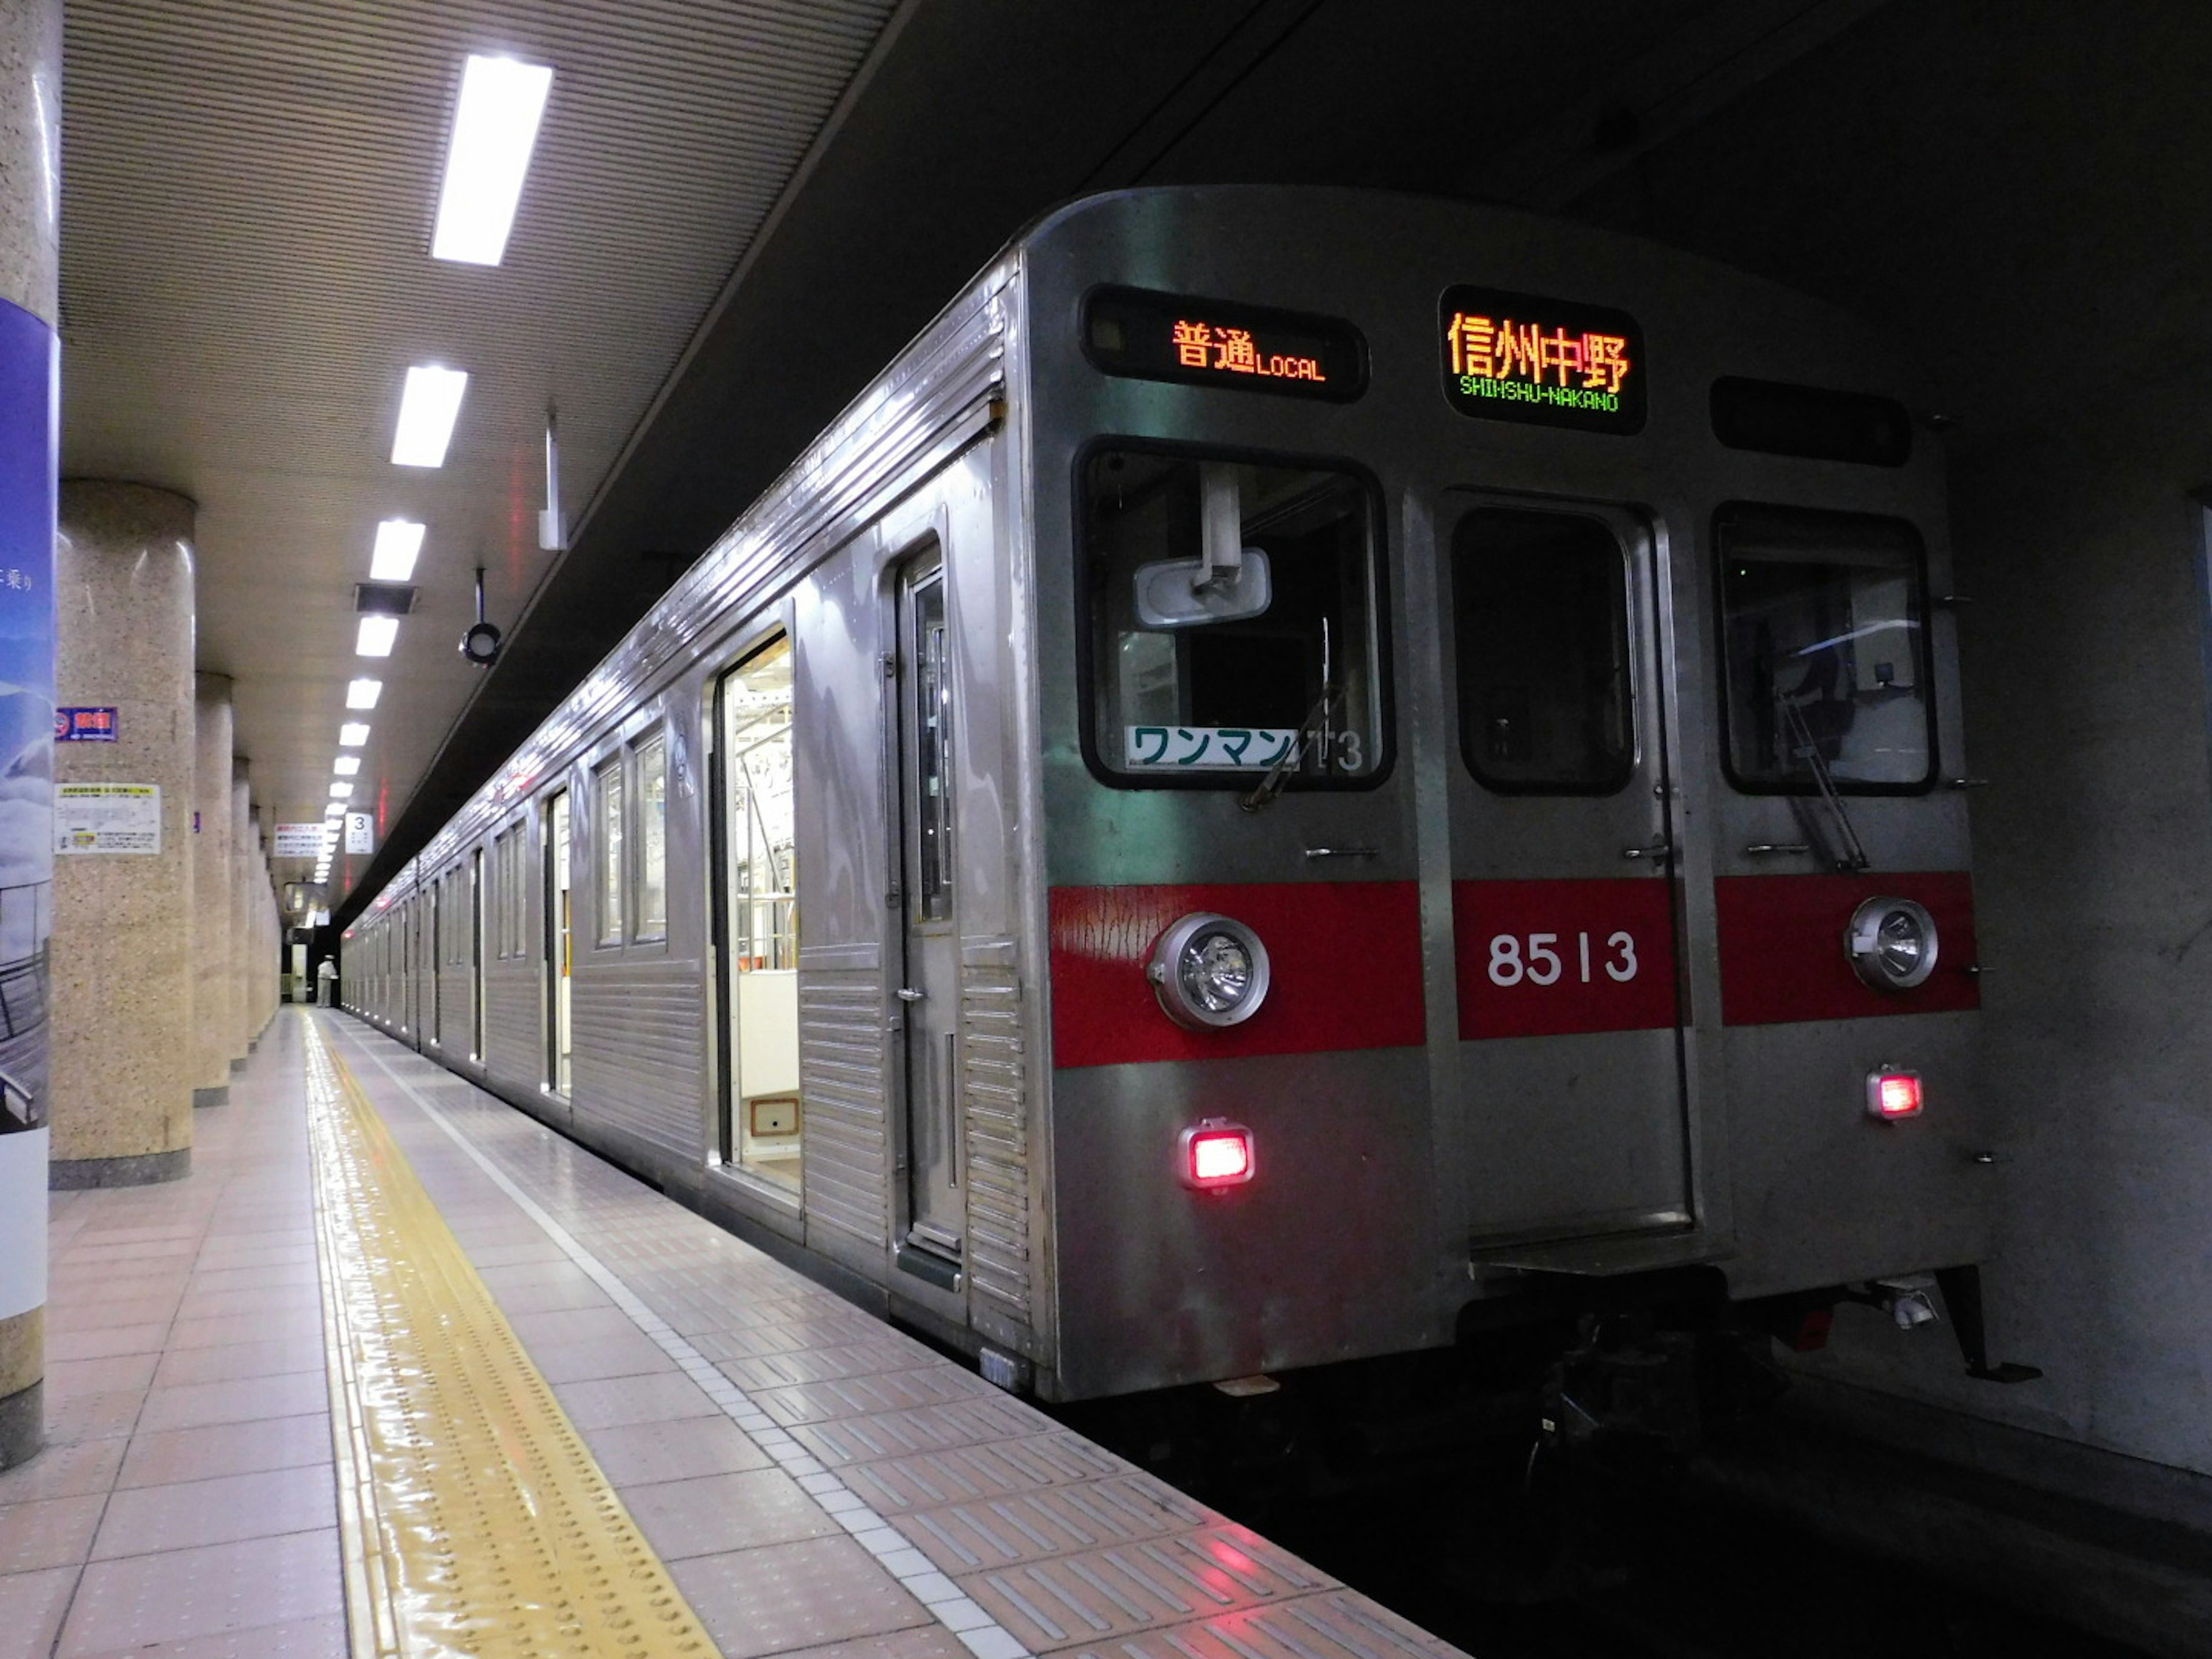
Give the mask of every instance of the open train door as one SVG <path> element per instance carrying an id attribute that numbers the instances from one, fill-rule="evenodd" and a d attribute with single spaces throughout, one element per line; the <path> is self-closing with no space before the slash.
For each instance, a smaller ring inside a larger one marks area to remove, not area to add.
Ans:
<path id="1" fill-rule="evenodd" d="M 1457 704 L 1451 780 L 1454 906 L 1469 1236 L 1475 1258 L 1510 1265 L 1604 1272 L 1586 1250 L 1534 1249 L 1558 1242 L 1674 1234 L 1692 1224 L 1670 807 L 1651 532 L 1636 516 L 1609 507 L 1464 495 L 1443 515 L 1451 612 L 1446 655 Z"/>

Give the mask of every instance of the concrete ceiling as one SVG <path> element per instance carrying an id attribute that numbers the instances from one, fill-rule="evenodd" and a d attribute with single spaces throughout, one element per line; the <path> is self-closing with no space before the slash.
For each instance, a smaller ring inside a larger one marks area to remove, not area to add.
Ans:
<path id="1" fill-rule="evenodd" d="M 2030 328 L 2043 307 L 2118 278 L 2142 303 L 2107 347 L 2153 356 L 2204 343 L 2193 227 L 2165 234 L 2085 155 L 2106 99 L 2159 177 L 2193 177 L 2159 145 L 2206 125 L 2179 36 L 2203 37 L 2203 8 L 2141 0 L 2079 50 L 2080 12 L 2057 0 L 882 0 L 414 6 L 72 0 L 66 68 L 64 273 L 65 470 L 170 484 L 201 501 L 202 665 L 235 677 L 242 748 L 276 817 L 319 814 L 351 653 L 350 596 L 375 519 L 410 510 L 430 524 L 422 614 L 406 625 L 370 760 L 384 850 L 345 870 L 358 903 L 459 805 L 686 564 L 1022 222 L 1066 196 L 1133 183 L 1212 179 L 1345 183 L 1498 199 L 1630 226 L 1836 298 L 1926 339 L 1944 392 L 1984 422 L 2073 384 Z M 556 89 L 507 264 L 490 272 L 434 266 L 425 251 L 446 124 L 462 55 L 493 47 L 553 64 Z M 454 464 L 427 480 L 385 465 L 400 367 L 434 352 L 477 371 Z M 573 544 L 557 561 L 534 549 L 540 416 L 549 397 L 561 404 Z M 470 670 L 454 652 L 477 558 L 490 566 L 493 619 L 518 625 L 495 670 Z M 2053 215 L 2087 211 L 2103 245 L 2075 246 Z"/>

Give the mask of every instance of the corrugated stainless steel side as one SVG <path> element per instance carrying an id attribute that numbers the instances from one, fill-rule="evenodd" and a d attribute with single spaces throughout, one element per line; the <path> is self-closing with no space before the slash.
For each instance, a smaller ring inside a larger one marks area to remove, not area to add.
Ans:
<path id="1" fill-rule="evenodd" d="M 884 1057 L 887 1042 L 880 969 L 811 969 L 802 951 L 799 1003 L 801 1091 L 806 1113 L 804 1188 L 809 1242 L 830 1255 L 878 1272 L 890 1237 L 889 1135 Z"/>
<path id="2" fill-rule="evenodd" d="M 970 1314 L 985 1334 L 1029 1352 L 1033 1340 L 1034 1259 L 1030 1224 L 1032 1164 L 1027 1112 L 1030 1097 L 1020 978 L 1013 966 L 978 965 L 963 963 L 961 989 L 961 1051 L 968 1190 L 967 1272 L 975 1302 Z M 1007 939 L 1000 946 L 1011 961 L 1014 942 Z"/>
<path id="3" fill-rule="evenodd" d="M 692 959 L 664 959 L 647 963 L 579 963 L 574 981 L 572 1100 L 579 1114 L 626 1132 L 696 1164 L 704 1158 L 705 1148 L 697 1098 L 704 1062 L 702 964 Z"/>
<path id="4" fill-rule="evenodd" d="M 485 1068 L 494 1076 L 511 1080 L 544 1080 L 544 1044 L 542 1012 L 544 1000 L 537 963 L 526 957 L 495 961 L 488 965 L 486 977 L 486 1030 L 483 1049 Z"/>
<path id="5" fill-rule="evenodd" d="M 716 652 L 759 608 L 972 439 L 991 417 L 990 398 L 1001 381 L 1008 288 L 1016 265 L 1011 257 L 990 268 L 786 471 L 775 486 L 678 580 L 636 629 L 552 712 L 523 746 L 372 902 L 372 912 L 443 870 L 461 850 L 485 835 L 520 801 L 551 787 L 657 690 Z"/>

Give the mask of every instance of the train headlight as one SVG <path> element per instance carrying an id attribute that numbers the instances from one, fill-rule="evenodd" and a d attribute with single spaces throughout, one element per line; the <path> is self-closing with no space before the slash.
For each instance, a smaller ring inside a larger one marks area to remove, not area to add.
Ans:
<path id="1" fill-rule="evenodd" d="M 1270 986 L 1268 952 L 1255 932 L 1246 925 L 1215 913 L 1194 913 L 1177 921 L 1161 936 L 1151 956 L 1146 971 L 1163 1009 L 1176 1023 L 1195 1030 L 1223 1029 L 1248 1020 L 1263 1004 Z"/>
<path id="2" fill-rule="evenodd" d="M 1922 985 L 1936 966 L 1939 946 L 1938 932 L 1931 913 L 1915 901 L 1885 896 L 1869 899 L 1856 908 L 1847 929 L 1845 945 L 1851 964 L 1861 979 L 1874 988 L 1887 991 L 1905 991 Z"/>

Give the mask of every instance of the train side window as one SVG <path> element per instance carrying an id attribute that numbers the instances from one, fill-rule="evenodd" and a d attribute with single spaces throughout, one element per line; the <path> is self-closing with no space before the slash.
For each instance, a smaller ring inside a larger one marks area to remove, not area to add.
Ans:
<path id="1" fill-rule="evenodd" d="M 1501 793 L 1607 795 L 1627 785 L 1634 767 L 1626 557 L 1614 532 L 1595 518 L 1558 512 L 1484 507 L 1465 515 L 1454 535 L 1453 563 L 1462 750 L 1475 778 Z"/>
<path id="2" fill-rule="evenodd" d="M 666 734 L 657 732 L 634 748 L 637 775 L 637 827 L 636 921 L 632 937 L 636 939 L 665 939 L 667 930 L 665 836 L 666 820 Z"/>
<path id="3" fill-rule="evenodd" d="M 1374 489 L 1350 471 L 1256 464 L 1115 447 L 1094 451 L 1085 467 L 1083 527 L 1087 578 L 1090 725 L 1085 750 L 1101 776 L 1124 787 L 1181 783 L 1246 789 L 1273 769 L 1288 768 L 1293 786 L 1368 785 L 1387 769 Z"/>
<path id="4" fill-rule="evenodd" d="M 1916 532 L 1900 520 L 1735 503 L 1721 510 L 1714 531 L 1722 618 L 1725 758 L 1729 781 L 1747 792 L 1803 793 L 1819 787 L 1809 757 L 1817 752 L 1838 788 L 1856 793 L 1907 793 L 1928 787 L 1935 769 L 1934 708 L 1929 696 L 1923 549 Z"/>
<path id="5" fill-rule="evenodd" d="M 624 926 L 624 828 L 623 769 L 619 754 L 596 769 L 593 802 L 596 859 L 597 943 L 602 946 L 622 943 Z"/>

